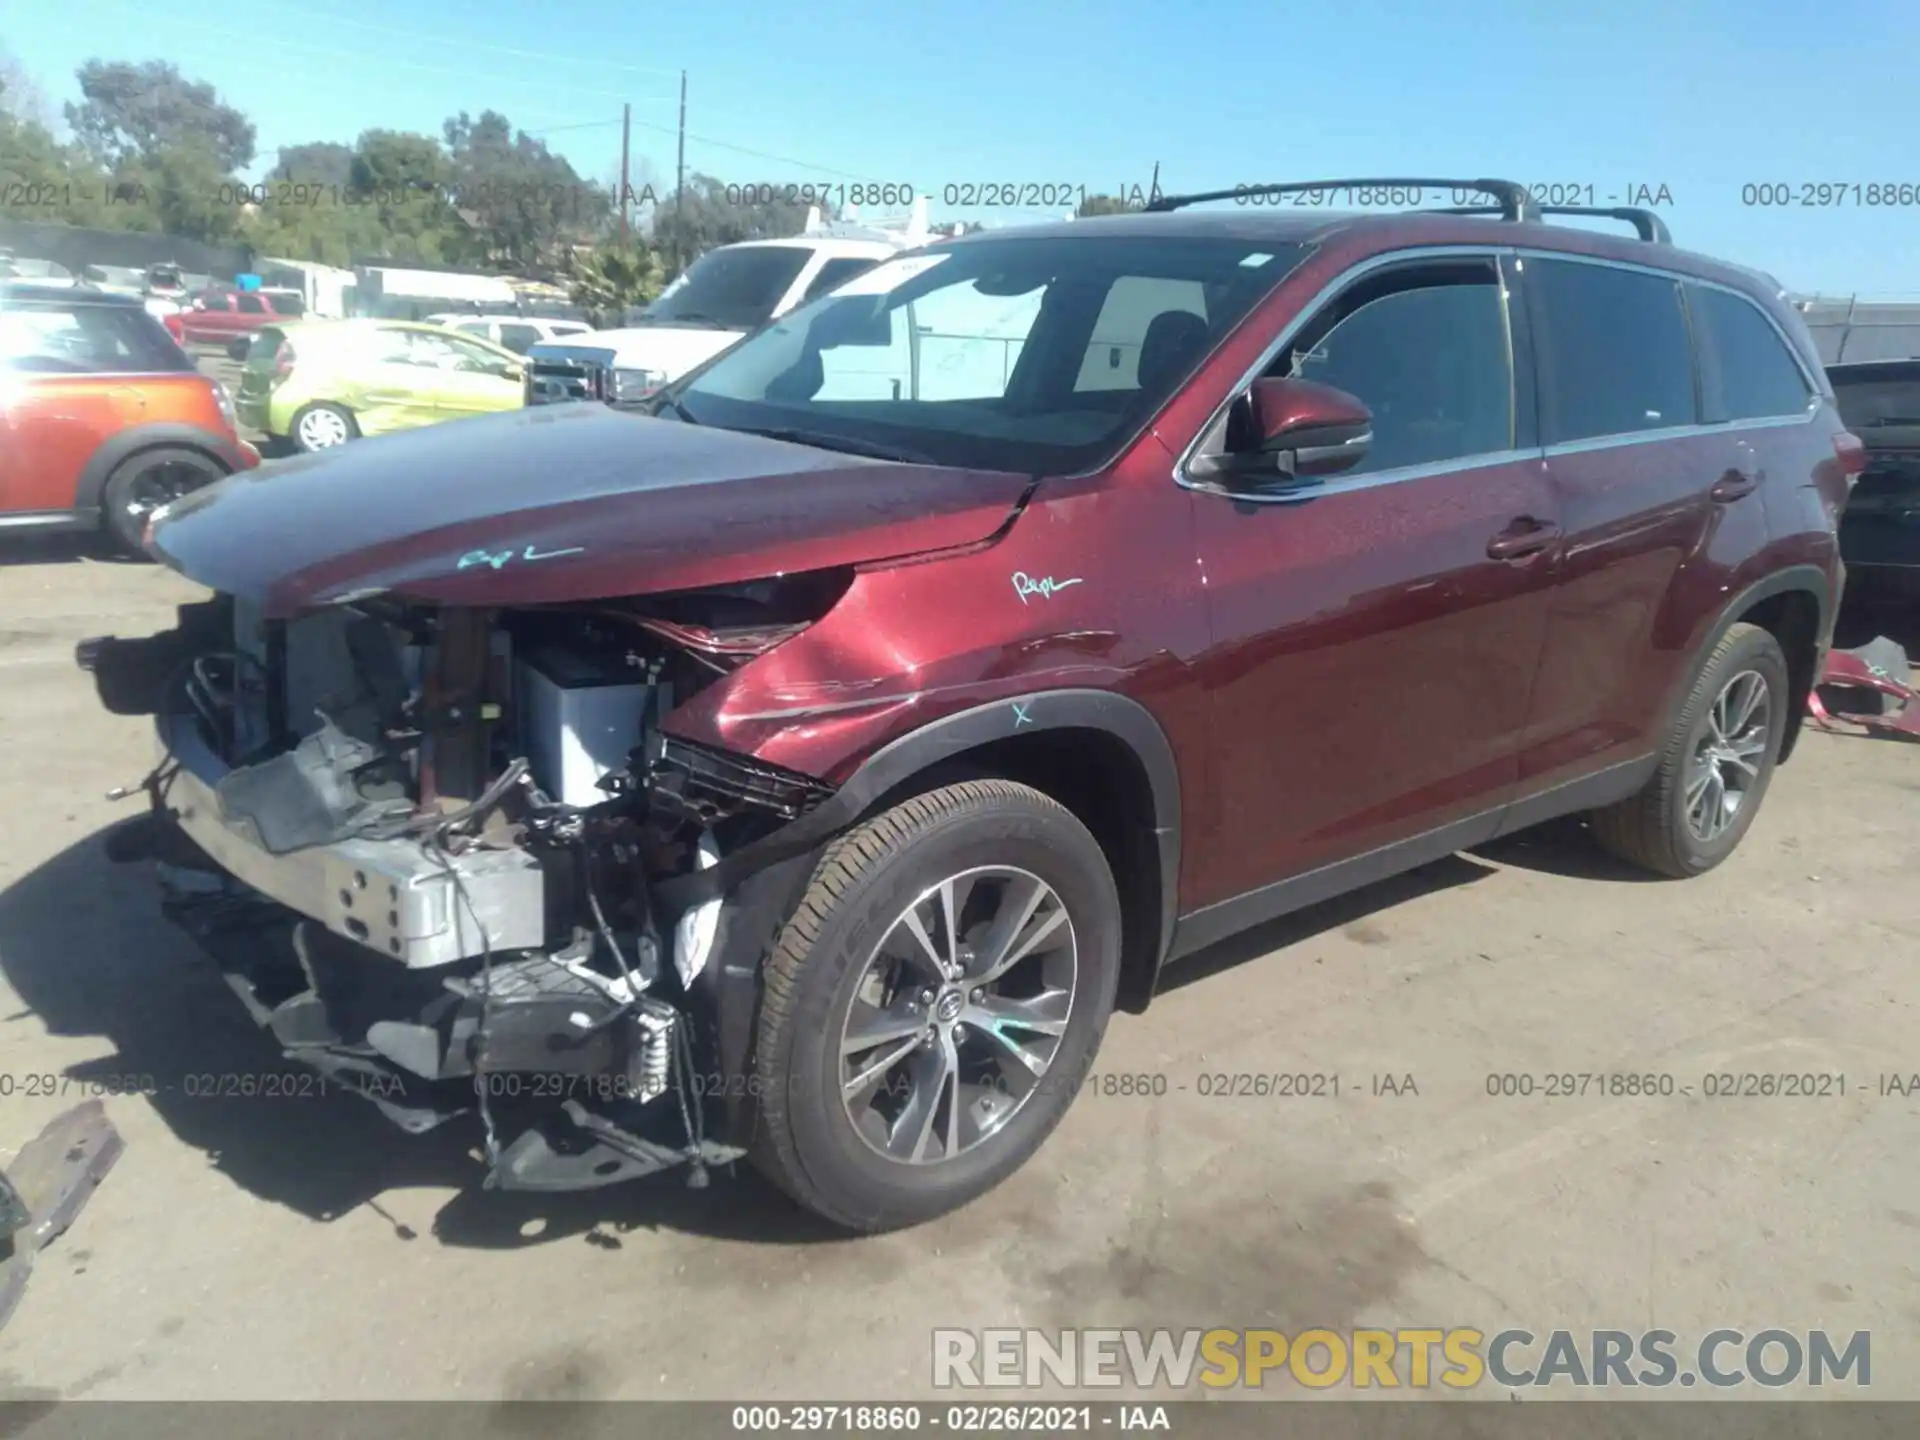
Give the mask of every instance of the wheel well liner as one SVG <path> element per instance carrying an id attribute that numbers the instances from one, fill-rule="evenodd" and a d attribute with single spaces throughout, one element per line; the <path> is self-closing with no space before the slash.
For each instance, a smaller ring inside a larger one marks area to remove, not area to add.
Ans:
<path id="1" fill-rule="evenodd" d="M 1171 937 L 1178 906 L 1180 793 L 1175 753 L 1159 723 L 1142 704 L 1113 692 L 1089 689 L 1037 691 L 977 706 L 930 722 L 884 745 L 858 767 L 834 795 L 795 820 L 704 870 L 662 881 L 655 897 L 669 911 L 722 895 L 750 874 L 812 850 L 892 798 L 965 768 L 1032 783 L 1079 813 L 1114 861 L 1128 927 L 1121 1004 L 1128 1010 L 1144 1009 Z M 1118 795 L 1091 782 L 1090 773 L 1119 760 L 1124 781 Z M 1063 765 L 1059 757 L 1075 743 L 1085 747 L 1084 757 Z"/>
<path id="2" fill-rule="evenodd" d="M 1735 623 L 1757 623 L 1775 636 L 1787 658 L 1793 707 L 1778 759 L 1783 763 L 1793 750 L 1807 712 L 1806 700 L 1813 687 L 1820 649 L 1830 636 L 1837 605 L 1828 575 L 1816 565 L 1795 565 L 1775 572 L 1746 587 L 1728 601 L 1691 654 L 1668 707 L 1668 729 L 1674 723 L 1701 661 Z"/>

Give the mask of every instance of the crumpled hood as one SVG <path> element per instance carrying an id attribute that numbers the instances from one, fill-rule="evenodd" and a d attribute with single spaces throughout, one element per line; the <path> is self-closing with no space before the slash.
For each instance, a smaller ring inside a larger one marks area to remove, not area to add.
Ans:
<path id="1" fill-rule="evenodd" d="M 270 464 L 231 476 L 168 506 L 152 533 L 153 553 L 194 581 L 256 602 L 272 617 L 374 592 L 446 604 L 507 605 L 592 600 L 737 582 L 766 576 L 890 559 L 987 540 L 1002 527 L 1031 482 L 1017 474 L 898 464 L 578 402 L 450 422 Z"/>

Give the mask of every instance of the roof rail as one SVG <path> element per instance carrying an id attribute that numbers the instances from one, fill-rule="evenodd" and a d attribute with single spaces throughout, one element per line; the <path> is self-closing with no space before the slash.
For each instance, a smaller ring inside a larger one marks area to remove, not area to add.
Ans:
<path id="1" fill-rule="evenodd" d="M 1167 212 L 1204 202 L 1260 196 L 1348 189 L 1360 187 L 1408 187 L 1473 190 L 1491 196 L 1499 203 L 1485 213 L 1498 213 L 1511 221 L 1537 219 L 1540 209 L 1531 199 L 1524 184 L 1498 179 L 1400 178 L 1359 178 L 1237 186 L 1233 189 L 1156 197 L 1143 208 L 1148 212 Z"/>
<path id="2" fill-rule="evenodd" d="M 1632 225 L 1642 241 L 1657 244 L 1672 244 L 1672 237 L 1664 221 L 1651 210 L 1639 207 L 1594 207 L 1545 205 L 1536 207 L 1540 216 L 1565 215 L 1615 219 Z M 1502 207 L 1492 206 L 1439 207 L 1428 212 L 1461 215 L 1487 215 L 1504 214 Z"/>

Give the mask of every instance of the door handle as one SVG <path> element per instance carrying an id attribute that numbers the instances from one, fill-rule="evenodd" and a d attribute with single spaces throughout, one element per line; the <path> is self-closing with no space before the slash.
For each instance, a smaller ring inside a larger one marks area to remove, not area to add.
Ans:
<path id="1" fill-rule="evenodd" d="M 1487 545 L 1487 555 L 1494 560 L 1515 560 L 1534 554 L 1550 546 L 1562 533 L 1559 526 L 1546 522 L 1523 518 L 1492 538 Z"/>
<path id="2" fill-rule="evenodd" d="M 1758 485 L 1757 477 L 1737 469 L 1730 469 L 1710 487 L 1709 496 L 1715 503 L 1729 503 L 1750 494 Z"/>

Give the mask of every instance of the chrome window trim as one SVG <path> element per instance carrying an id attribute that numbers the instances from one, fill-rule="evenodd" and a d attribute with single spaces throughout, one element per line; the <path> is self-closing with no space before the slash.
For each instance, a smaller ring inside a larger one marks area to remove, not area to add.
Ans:
<path id="1" fill-rule="evenodd" d="M 1205 494 L 1226 495 L 1224 488 L 1195 479 L 1187 473 L 1188 462 L 1219 426 L 1233 405 L 1325 304 L 1359 278 L 1387 266 L 1426 260 L 1456 260 L 1489 259 L 1497 265 L 1501 257 L 1515 254 L 1514 248 L 1477 242 L 1459 245 L 1436 245 L 1411 247 L 1374 255 L 1355 263 L 1328 282 L 1284 327 L 1241 376 L 1179 454 L 1170 477 L 1183 488 Z M 1338 483 L 1357 488 L 1375 476 L 1359 476 L 1348 482 L 1317 484 L 1287 496 L 1262 496 L 1232 492 L 1233 498 L 1254 503 L 1298 503 L 1304 499 L 1340 492 L 1333 487 Z M 1504 312 L 1508 318 L 1508 347 L 1510 378 L 1513 370 L 1513 341 L 1508 296 L 1503 276 L 1498 276 Z M 1428 473 L 1431 466 L 1412 466 L 1374 473 L 1399 479 L 1418 477 L 1408 472 Z M 1476 456 L 1436 464 L 1455 468 L 1497 462 Z M 1504 453 L 1526 456 L 1538 454 L 1533 450 Z"/>
<path id="2" fill-rule="evenodd" d="M 1401 466 L 1342 479 L 1300 482 L 1296 487 L 1267 493 L 1234 491 L 1189 478 L 1179 480 L 1183 487 L 1200 493 L 1216 495 L 1240 503 L 1263 505 L 1296 504 L 1473 469 L 1544 459 L 1544 453 L 1537 447 L 1478 453 L 1453 459 Z"/>

